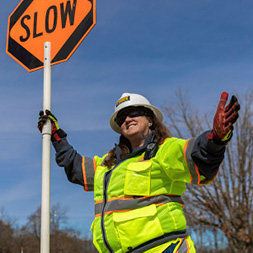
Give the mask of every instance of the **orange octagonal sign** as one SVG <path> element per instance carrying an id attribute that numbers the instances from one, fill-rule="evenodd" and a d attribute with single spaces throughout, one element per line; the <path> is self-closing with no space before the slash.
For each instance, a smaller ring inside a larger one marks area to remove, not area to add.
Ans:
<path id="1" fill-rule="evenodd" d="M 23 0 L 20 3 L 9 17 L 6 52 L 29 71 L 33 71 L 38 69 L 43 68 L 44 56 L 44 42 L 51 42 L 51 64 L 61 63 L 59 62 L 67 61 L 95 24 L 96 22 L 96 9 L 95 0 Z"/>

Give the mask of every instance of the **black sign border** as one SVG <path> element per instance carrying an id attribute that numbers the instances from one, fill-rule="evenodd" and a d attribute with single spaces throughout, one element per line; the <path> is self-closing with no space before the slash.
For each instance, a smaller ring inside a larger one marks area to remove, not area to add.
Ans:
<path id="1" fill-rule="evenodd" d="M 13 56 L 25 67 L 30 71 L 36 70 L 43 67 L 43 63 L 37 58 L 23 47 L 10 37 L 10 32 L 12 28 L 22 15 L 29 6 L 34 0 L 24 0 L 17 8 L 9 18 L 8 37 L 7 51 Z M 87 0 L 91 3 L 92 7 L 90 11 L 65 43 L 56 55 L 51 61 L 51 64 L 61 63 L 59 62 L 65 61 L 73 54 L 74 50 L 78 43 L 82 41 L 86 35 L 87 31 L 93 26 L 95 25 L 94 9 L 96 4 L 94 0 Z"/>

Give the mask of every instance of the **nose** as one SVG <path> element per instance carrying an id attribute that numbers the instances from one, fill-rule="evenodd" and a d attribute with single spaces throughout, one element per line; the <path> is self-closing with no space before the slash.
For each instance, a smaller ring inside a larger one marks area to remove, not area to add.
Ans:
<path id="1" fill-rule="evenodd" d="M 131 122 L 132 120 L 132 118 L 128 116 L 126 116 L 126 118 L 124 122 Z"/>

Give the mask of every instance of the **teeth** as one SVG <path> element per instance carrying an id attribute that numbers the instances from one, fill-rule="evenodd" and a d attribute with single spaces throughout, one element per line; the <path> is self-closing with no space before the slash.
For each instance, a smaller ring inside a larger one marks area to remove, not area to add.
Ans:
<path id="1" fill-rule="evenodd" d="M 131 125 L 127 127 L 129 128 L 128 129 L 135 126 L 136 125 Z"/>

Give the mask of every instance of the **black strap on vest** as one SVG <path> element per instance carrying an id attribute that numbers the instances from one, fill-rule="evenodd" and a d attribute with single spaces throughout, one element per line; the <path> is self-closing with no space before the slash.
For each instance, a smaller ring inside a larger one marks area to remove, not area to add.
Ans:
<path id="1" fill-rule="evenodd" d="M 148 160 L 155 156 L 158 149 L 158 143 L 156 142 L 152 142 L 148 144 L 145 151 L 144 160 Z"/>
<path id="2" fill-rule="evenodd" d="M 153 130 L 151 134 L 150 133 L 151 137 L 151 138 L 149 143 L 146 148 L 144 158 L 144 160 L 148 160 L 155 156 L 158 149 L 158 145 L 159 146 L 157 142 L 155 142 L 155 130 Z"/>

